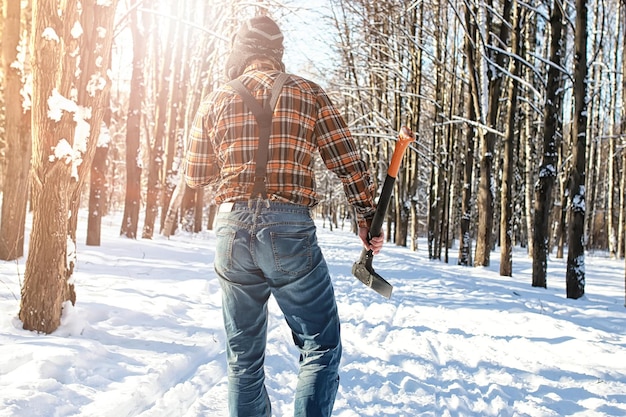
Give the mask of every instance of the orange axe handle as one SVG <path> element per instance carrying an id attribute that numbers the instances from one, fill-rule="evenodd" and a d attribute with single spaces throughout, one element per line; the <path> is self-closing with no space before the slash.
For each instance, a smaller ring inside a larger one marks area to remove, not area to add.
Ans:
<path id="1" fill-rule="evenodd" d="M 406 149 L 411 143 L 415 141 L 415 136 L 413 132 L 407 127 L 403 126 L 399 134 L 398 140 L 396 143 L 389 167 L 387 173 L 390 177 L 396 178 L 403 158 L 404 153 Z"/>
<path id="2" fill-rule="evenodd" d="M 387 176 L 383 185 L 380 196 L 378 200 L 377 207 L 370 229 L 370 236 L 379 236 L 389 203 L 395 180 L 398 174 L 399 170 L 405 151 L 409 144 L 415 141 L 415 134 L 407 127 L 403 125 L 398 137 L 387 173 Z"/>

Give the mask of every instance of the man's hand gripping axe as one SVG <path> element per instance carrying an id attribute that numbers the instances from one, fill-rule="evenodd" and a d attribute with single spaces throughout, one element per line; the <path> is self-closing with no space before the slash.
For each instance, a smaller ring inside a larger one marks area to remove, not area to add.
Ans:
<path id="1" fill-rule="evenodd" d="M 389 203 L 395 181 L 399 170 L 404 153 L 409 144 L 415 140 L 414 134 L 408 127 L 402 127 L 397 141 L 378 202 L 376 210 L 370 227 L 369 234 L 370 237 L 380 235 L 382 227 Z M 366 285 L 385 297 L 390 299 L 392 291 L 392 285 L 381 276 L 375 272 L 372 266 L 373 254 L 372 250 L 363 249 L 360 259 L 354 263 L 352 270 L 353 275 Z"/>

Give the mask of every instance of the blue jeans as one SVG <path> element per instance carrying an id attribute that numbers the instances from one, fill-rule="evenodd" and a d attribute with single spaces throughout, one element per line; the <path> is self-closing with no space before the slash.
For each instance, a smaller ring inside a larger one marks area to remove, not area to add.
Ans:
<path id="1" fill-rule="evenodd" d="M 339 381 L 338 370 L 341 354 L 340 327 L 334 293 L 327 265 L 317 243 L 316 228 L 307 207 L 292 204 L 271 202 L 269 208 L 262 202 L 254 202 L 250 208 L 247 202 L 234 203 L 232 211 L 218 213 L 216 227 L 217 245 L 214 267 L 221 283 L 224 324 L 227 336 L 227 353 L 229 390 L 228 399 L 230 416 L 251 417 L 270 417 L 271 406 L 264 382 L 264 364 L 267 330 L 267 303 L 271 293 L 276 299 L 292 332 L 294 341 L 300 351 L 300 366 L 295 396 L 295 417 L 323 417 L 331 415 Z"/>

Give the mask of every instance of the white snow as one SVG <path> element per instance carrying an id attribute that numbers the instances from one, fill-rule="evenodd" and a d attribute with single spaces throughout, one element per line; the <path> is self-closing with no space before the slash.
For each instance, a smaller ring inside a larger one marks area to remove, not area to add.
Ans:
<path id="1" fill-rule="evenodd" d="M 92 74 L 88 83 L 86 87 L 88 93 L 91 97 L 95 97 L 97 93 L 103 90 L 106 86 L 106 80 L 100 72 L 95 72 L 97 73 Z"/>
<path id="2" fill-rule="evenodd" d="M 78 105 L 74 99 L 66 98 L 54 88 L 50 96 L 47 101 L 48 107 L 48 117 L 54 121 L 59 122 L 63 116 L 63 112 L 68 112 L 73 113 L 73 119 L 76 124 L 73 141 L 73 147 L 69 145 L 66 139 L 62 139 L 53 154 L 48 157 L 51 162 L 55 158 L 68 157 L 66 163 L 72 162 L 72 177 L 78 179 L 78 167 L 82 162 L 82 155 L 87 151 L 87 141 L 89 137 L 91 127 L 88 121 L 91 117 L 91 108 Z M 64 140 L 70 148 L 68 151 L 63 143 Z M 71 94 L 75 94 L 74 90 Z"/>
<path id="3" fill-rule="evenodd" d="M 351 267 L 361 250 L 357 237 L 345 231 L 324 229 L 319 227 L 319 240 L 333 276 L 341 318 L 344 349 L 341 367 L 341 383 L 333 415 L 339 417 L 378 416 L 412 417 L 417 416 L 626 416 L 626 310 L 624 306 L 624 263 L 600 253 L 586 256 L 586 296 L 577 301 L 565 297 L 565 261 L 551 258 L 548 265 L 548 289 L 532 288 L 531 284 L 531 261 L 522 249 L 515 249 L 513 278 L 499 276 L 498 256 L 494 252 L 490 268 L 456 267 L 456 250 L 452 254 L 450 264 L 428 260 L 423 240 L 418 253 L 388 244 L 374 260 L 375 269 L 394 285 L 394 293 L 388 301 L 362 285 L 351 275 Z M 130 240 L 119 236 L 121 214 L 103 219 L 102 247 L 84 246 L 86 224 L 79 226 L 75 282 L 78 300 L 74 307 L 66 303 L 61 327 L 51 336 L 24 331 L 17 317 L 24 262 L 0 262 L 0 417 L 81 416 L 87 417 L 162 416 L 189 417 L 226 415 L 226 373 L 220 291 L 213 267 L 215 236 L 209 231 L 196 235 L 180 233 L 168 240 L 158 235 L 152 240 Z M 267 382 L 275 417 L 292 416 L 298 354 L 276 304 L 271 302 L 266 365 Z"/>
<path id="4" fill-rule="evenodd" d="M 42 33 L 42 37 L 46 40 L 50 41 L 50 40 L 54 41 L 58 43 L 60 42 L 60 40 L 56 32 L 53 28 L 49 27 L 48 27 L 44 29 Z"/>
<path id="5" fill-rule="evenodd" d="M 84 33 L 83 30 L 82 26 L 79 21 L 75 21 L 70 32 L 73 38 L 77 39 L 78 38 Z"/>
<path id="6" fill-rule="evenodd" d="M 47 101 L 48 107 L 48 117 L 53 120 L 58 122 L 62 119 L 63 111 L 70 112 L 77 112 L 78 106 L 75 101 L 67 98 L 60 94 L 55 87 L 52 91 L 50 96 Z"/>
<path id="7" fill-rule="evenodd" d="M 52 150 L 52 154 L 48 158 L 50 162 L 54 162 L 56 160 L 63 160 L 65 164 L 70 164 L 72 161 L 74 156 L 74 152 L 71 146 L 65 138 L 61 138 L 58 143 Z"/>

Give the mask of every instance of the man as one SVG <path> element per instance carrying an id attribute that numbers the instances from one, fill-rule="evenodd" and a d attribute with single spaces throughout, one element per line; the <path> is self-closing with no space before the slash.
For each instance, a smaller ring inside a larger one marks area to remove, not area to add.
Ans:
<path id="1" fill-rule="evenodd" d="M 271 293 L 283 312 L 300 352 L 300 366 L 294 404 L 296 416 L 331 416 L 339 382 L 338 370 L 341 354 L 340 327 L 332 284 L 328 269 L 317 242 L 315 225 L 308 211 L 319 202 L 314 181 L 314 153 L 319 151 L 326 166 L 341 179 L 349 203 L 354 207 L 359 226 L 359 235 L 365 247 L 378 254 L 383 244 L 383 236 L 368 238 L 369 225 L 375 211 L 373 184 L 342 117 L 321 88 L 313 82 L 291 74 L 284 76 L 283 51 L 283 36 L 276 23 L 264 15 L 246 21 L 234 37 L 226 70 L 228 78 L 234 81 L 211 93 L 200 106 L 190 134 L 185 164 L 185 179 L 190 188 L 215 184 L 215 202 L 220 204 L 215 230 L 217 241 L 214 266 L 222 287 L 223 315 L 227 338 L 227 349 L 230 416 L 271 416 L 271 406 L 264 384 L 264 359 L 266 343 L 267 302 Z M 284 85 L 275 87 L 277 78 Z M 269 143 L 263 146 L 263 135 Z"/>

